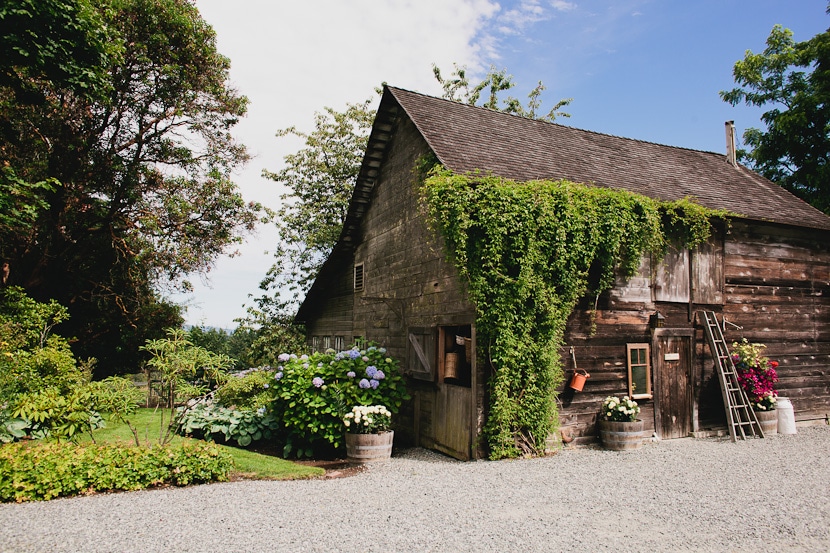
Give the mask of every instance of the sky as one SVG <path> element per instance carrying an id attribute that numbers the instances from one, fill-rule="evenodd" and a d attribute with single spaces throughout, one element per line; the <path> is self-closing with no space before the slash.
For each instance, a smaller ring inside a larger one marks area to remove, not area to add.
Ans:
<path id="1" fill-rule="evenodd" d="M 804 41 L 830 28 L 826 0 L 320 0 L 194 0 L 202 16 L 216 31 L 219 51 L 231 60 L 230 85 L 250 99 L 248 115 L 236 126 L 235 138 L 247 146 L 253 159 L 234 176 L 244 198 L 278 210 L 283 189 L 260 175 L 283 168 L 283 157 L 303 147 L 296 137 L 276 137 L 277 131 L 295 125 L 300 131 L 312 131 L 314 114 L 327 106 L 337 110 L 376 96 L 374 90 L 382 83 L 440 97 L 441 90 L 431 71 L 435 63 L 447 77 L 455 65 L 464 66 L 473 77 L 483 77 L 489 68 L 505 69 L 517 86 L 509 94 L 523 100 L 540 80 L 544 85 L 541 111 L 545 113 L 562 98 L 574 99 L 564 110 L 572 116 L 556 121 L 577 128 L 669 145 L 725 153 L 724 121 L 733 120 L 740 136 L 747 127 L 762 127 L 759 108 L 733 107 L 721 100 L 717 92 L 733 88 L 732 66 L 748 51 L 761 52 L 775 23 L 792 30 L 795 41 Z M 275 260 L 270 253 L 278 237 L 272 226 L 263 226 L 238 247 L 238 255 L 220 257 L 210 274 L 192 277 L 194 292 L 171 297 L 186 306 L 186 324 L 233 329 L 259 291 L 259 284 Z"/>

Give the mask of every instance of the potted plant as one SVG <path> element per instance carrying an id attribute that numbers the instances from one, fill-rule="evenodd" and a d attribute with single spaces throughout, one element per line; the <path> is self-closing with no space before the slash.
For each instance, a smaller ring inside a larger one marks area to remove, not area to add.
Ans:
<path id="1" fill-rule="evenodd" d="M 347 460 L 353 463 L 361 463 L 388 460 L 391 456 L 394 432 L 391 428 L 391 413 L 384 405 L 377 405 L 367 406 L 359 405 L 353 407 L 351 411 L 344 416 L 343 421 L 346 428 L 346 434 L 345 439 L 347 456 Z"/>
<path id="2" fill-rule="evenodd" d="M 627 396 L 620 398 L 609 396 L 603 402 L 598 422 L 599 438 L 606 449 L 619 451 L 639 449 L 642 444 L 643 421 L 636 418 L 641 409 L 636 402 Z"/>
<path id="3" fill-rule="evenodd" d="M 745 338 L 740 342 L 733 343 L 733 360 L 740 385 L 746 394 L 765 435 L 775 434 L 777 430 L 777 423 L 778 417 L 776 411 L 778 394 L 774 386 L 778 379 L 776 369 L 779 364 L 762 355 L 762 350 L 767 346 L 756 343 L 749 343 Z"/>

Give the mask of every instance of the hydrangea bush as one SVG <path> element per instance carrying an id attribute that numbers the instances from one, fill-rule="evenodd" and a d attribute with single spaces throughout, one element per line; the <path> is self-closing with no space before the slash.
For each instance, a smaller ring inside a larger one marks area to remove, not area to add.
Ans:
<path id="1" fill-rule="evenodd" d="M 609 396 L 603 402 L 601 413 L 601 417 L 603 420 L 619 422 L 632 422 L 637 420 L 637 416 L 640 412 L 640 408 L 636 402 L 627 396 L 620 398 Z"/>
<path id="2" fill-rule="evenodd" d="M 267 408 L 277 419 L 285 445 L 284 456 L 310 456 L 327 448 L 340 448 L 344 438 L 343 418 L 353 406 L 385 405 L 391 414 L 397 413 L 405 399 L 409 398 L 397 361 L 387 355 L 385 348 L 370 345 L 360 350 L 358 346 L 339 352 L 333 350 L 309 355 L 281 354 L 278 358 L 280 364 L 274 370 L 272 380 L 267 388 L 272 399 Z"/>
<path id="3" fill-rule="evenodd" d="M 770 360 L 761 353 L 766 345 L 755 343 L 749 343 L 745 338 L 741 342 L 733 342 L 733 360 L 740 385 L 747 395 L 754 408 L 761 411 L 774 409 L 778 395 L 774 385 L 778 380 L 777 372 L 778 362 Z"/>

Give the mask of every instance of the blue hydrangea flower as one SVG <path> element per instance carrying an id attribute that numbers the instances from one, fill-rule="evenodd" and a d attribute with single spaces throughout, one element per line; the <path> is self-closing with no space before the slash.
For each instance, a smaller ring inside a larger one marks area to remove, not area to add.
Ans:
<path id="1" fill-rule="evenodd" d="M 278 360 L 281 362 L 286 362 L 290 360 L 290 355 L 286 353 L 283 353 L 278 356 Z"/>
<path id="2" fill-rule="evenodd" d="M 375 379 L 371 379 L 370 381 L 370 385 L 372 388 L 373 389 L 377 389 L 379 385 L 379 381 Z"/>
<path id="3" fill-rule="evenodd" d="M 349 350 L 348 354 L 350 358 L 352 360 L 356 359 L 361 356 L 360 352 L 357 350 L 352 349 L 354 350 Z"/>
<path id="4" fill-rule="evenodd" d="M 263 383 L 263 388 L 267 389 L 268 387 L 269 389 L 269 384 L 265 383 L 264 385 Z"/>
<path id="5" fill-rule="evenodd" d="M 309 364 L 307 363 L 302 364 L 303 368 L 307 369 L 309 368 Z"/>
<path id="6" fill-rule="evenodd" d="M 280 371 L 275 374 L 275 380 L 280 380 L 283 376 L 283 372 Z"/>
<path id="7" fill-rule="evenodd" d="M 257 414 L 261 416 L 265 414 L 266 410 L 266 407 L 259 407 L 261 408 L 257 409 Z"/>
<path id="8" fill-rule="evenodd" d="M 302 360 L 308 360 L 308 355 L 304 354 L 299 358 Z"/>
<path id="9" fill-rule="evenodd" d="M 377 370 L 374 376 L 375 379 L 378 380 L 383 380 L 385 377 L 385 373 L 381 370 Z"/>
<path id="10" fill-rule="evenodd" d="M 387 350 L 385 349 L 387 348 L 382 347 L 378 350 L 381 354 L 385 354 Z"/>
<path id="11" fill-rule="evenodd" d="M 321 362 L 319 362 L 317 366 L 318 368 L 322 368 L 323 367 L 323 363 Z"/>
<path id="12" fill-rule="evenodd" d="M 315 377 L 312 381 L 312 383 L 315 387 L 319 388 L 324 384 L 324 380 L 323 379 L 319 377 Z"/>
<path id="13" fill-rule="evenodd" d="M 371 365 L 366 368 L 366 375 L 370 378 L 375 378 L 375 374 L 377 373 L 377 369 L 375 366 Z"/>
<path id="14" fill-rule="evenodd" d="M 367 388 L 371 387 L 370 381 L 364 378 L 359 381 L 359 387 L 363 389 L 369 389 Z"/>
<path id="15" fill-rule="evenodd" d="M 347 377 L 352 378 L 353 378 L 357 375 L 356 374 L 354 371 L 351 371 L 347 372 Z"/>

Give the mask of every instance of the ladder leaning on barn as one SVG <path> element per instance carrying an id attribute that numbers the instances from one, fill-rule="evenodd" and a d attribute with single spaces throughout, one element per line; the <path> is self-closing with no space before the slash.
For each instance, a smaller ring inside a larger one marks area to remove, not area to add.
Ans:
<path id="1" fill-rule="evenodd" d="M 738 382 L 737 372 L 725 341 L 715 311 L 702 311 L 704 328 L 715 363 L 715 368 L 719 377 L 731 440 L 735 442 L 739 436 L 742 440 L 749 436 L 765 437 L 746 394 Z"/>

